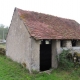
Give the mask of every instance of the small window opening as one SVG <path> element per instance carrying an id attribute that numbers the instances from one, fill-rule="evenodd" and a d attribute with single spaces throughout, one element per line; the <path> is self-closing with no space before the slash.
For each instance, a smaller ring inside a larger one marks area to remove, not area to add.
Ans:
<path id="1" fill-rule="evenodd" d="M 61 40 L 60 43 L 61 48 L 62 47 L 66 47 L 66 45 L 65 40 Z"/>

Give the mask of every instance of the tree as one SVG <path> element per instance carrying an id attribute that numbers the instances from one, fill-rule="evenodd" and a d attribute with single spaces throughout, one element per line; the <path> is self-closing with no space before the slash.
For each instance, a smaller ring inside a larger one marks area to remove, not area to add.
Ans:
<path id="1" fill-rule="evenodd" d="M 6 39 L 6 38 L 8 31 L 8 27 L 3 26 L 5 25 L 0 24 L 0 39 Z"/>

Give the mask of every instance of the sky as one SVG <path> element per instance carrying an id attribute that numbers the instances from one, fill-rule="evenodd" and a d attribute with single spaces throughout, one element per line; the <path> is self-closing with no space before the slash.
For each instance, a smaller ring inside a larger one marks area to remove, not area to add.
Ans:
<path id="1" fill-rule="evenodd" d="M 0 24 L 2 24 L 9 27 L 11 22 L 12 17 L 15 7 L 25 10 L 38 12 L 52 15 L 64 18 L 72 19 L 78 21 L 76 22 L 80 23 L 80 0 L 0 0 Z"/>

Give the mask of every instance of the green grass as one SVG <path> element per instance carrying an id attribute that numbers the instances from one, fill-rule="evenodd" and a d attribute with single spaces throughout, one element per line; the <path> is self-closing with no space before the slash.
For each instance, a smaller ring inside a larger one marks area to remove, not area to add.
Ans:
<path id="1" fill-rule="evenodd" d="M 6 44 L 4 43 L 0 43 L 0 48 L 2 48 L 6 49 Z"/>
<path id="2" fill-rule="evenodd" d="M 14 62 L 5 56 L 1 56 L 0 54 L 0 80 L 80 80 L 80 68 L 76 69 L 66 70 L 68 71 L 62 70 L 60 68 L 53 70 L 50 74 L 44 73 L 46 72 L 40 73 L 36 73 L 36 72 L 32 74 L 29 73 L 28 70 L 27 70 L 24 68 L 19 64 L 15 62 Z"/>

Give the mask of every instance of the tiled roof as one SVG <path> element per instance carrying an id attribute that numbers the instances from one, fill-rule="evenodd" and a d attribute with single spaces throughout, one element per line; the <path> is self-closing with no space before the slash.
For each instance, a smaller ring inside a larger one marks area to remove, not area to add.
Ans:
<path id="1" fill-rule="evenodd" d="M 18 13 L 20 17 L 23 21 L 27 28 L 31 36 L 35 38 L 36 39 L 80 39 L 80 24 L 73 20 L 62 18 L 46 14 L 39 13 L 31 11 L 27 11 L 19 9 L 17 9 Z"/>

